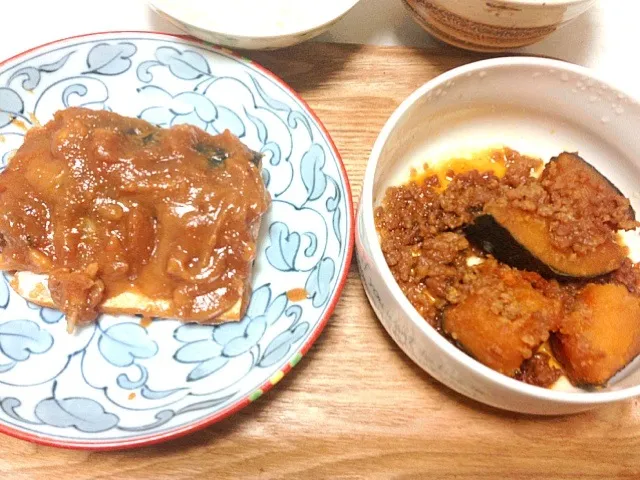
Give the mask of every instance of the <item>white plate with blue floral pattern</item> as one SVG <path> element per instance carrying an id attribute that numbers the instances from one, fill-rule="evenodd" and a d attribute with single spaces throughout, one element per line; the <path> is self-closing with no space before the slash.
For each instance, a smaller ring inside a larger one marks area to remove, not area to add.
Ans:
<path id="1" fill-rule="evenodd" d="M 349 269 L 353 240 L 353 210 L 347 174 L 330 136 L 306 104 L 286 84 L 257 64 L 224 50 L 172 35 L 123 32 L 91 35 L 62 40 L 30 51 L 0 64 L 0 168 L 21 144 L 27 128 L 48 121 L 56 110 L 72 106 L 84 106 L 141 118 L 161 126 L 190 122 L 213 134 L 228 128 L 252 149 L 264 152 L 264 177 L 273 200 L 260 234 L 260 249 L 254 269 L 252 297 L 243 321 L 215 326 L 185 325 L 173 320 L 157 320 L 146 326 L 137 316 L 101 316 L 98 323 L 69 335 L 61 312 L 29 304 L 10 288 L 5 277 L 0 278 L 0 431 L 29 441 L 70 448 L 103 449 L 127 448 L 160 442 L 203 428 L 231 414 L 260 397 L 298 362 L 323 329 L 338 299 Z M 288 299 L 288 290 L 306 288 L 307 298 L 298 302 Z"/>

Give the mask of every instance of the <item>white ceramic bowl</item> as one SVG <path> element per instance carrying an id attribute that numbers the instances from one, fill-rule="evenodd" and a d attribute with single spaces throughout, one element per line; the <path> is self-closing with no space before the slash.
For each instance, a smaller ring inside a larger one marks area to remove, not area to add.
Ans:
<path id="1" fill-rule="evenodd" d="M 312 2 L 296 0 L 273 0 L 269 1 L 253 0 L 150 0 L 149 4 L 157 12 L 188 33 L 209 42 L 237 49 L 277 49 L 300 43 L 323 33 L 344 16 L 360 0 L 325 0 Z"/>
<path id="2" fill-rule="evenodd" d="M 461 48 L 478 51 L 495 52 L 530 45 L 543 39 L 584 12 L 595 3 L 595 0 L 499 0 L 489 1 L 467 0 L 403 0 L 416 22 L 428 32 L 441 40 Z"/>
<path id="3" fill-rule="evenodd" d="M 410 165 L 420 166 L 427 160 L 449 158 L 470 150 L 504 144 L 522 152 L 546 159 L 564 150 L 577 151 L 602 172 L 630 198 L 636 211 L 640 211 L 640 104 L 584 68 L 550 59 L 518 57 L 481 61 L 452 70 L 425 84 L 404 101 L 387 122 L 376 141 L 367 166 L 357 220 L 356 247 L 360 270 L 367 295 L 378 317 L 390 335 L 412 360 L 441 382 L 464 395 L 499 408 L 532 414 L 564 414 L 585 410 L 601 404 L 619 401 L 640 395 L 640 363 L 635 361 L 616 376 L 607 388 L 597 392 L 549 390 L 525 384 L 493 371 L 464 353 L 446 340 L 421 317 L 403 294 L 388 268 L 379 244 L 374 224 L 373 210 L 383 196 L 387 186 L 400 183 L 407 178 Z M 631 248 L 634 260 L 638 260 L 638 249 Z"/>

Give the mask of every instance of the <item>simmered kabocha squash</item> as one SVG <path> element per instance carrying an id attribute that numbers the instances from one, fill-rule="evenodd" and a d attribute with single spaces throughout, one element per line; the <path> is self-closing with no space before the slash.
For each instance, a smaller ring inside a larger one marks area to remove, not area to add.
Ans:
<path id="1" fill-rule="evenodd" d="M 534 273 L 524 272 L 499 264 L 493 260 L 488 260 L 473 269 L 475 280 L 468 286 L 468 290 L 459 303 L 444 310 L 442 320 L 442 328 L 464 350 L 482 363 L 497 371 L 509 376 L 517 375 L 524 360 L 531 358 L 540 345 L 549 338 L 549 332 L 557 329 L 562 316 L 562 302 L 557 298 L 547 297 L 533 285 L 541 278 Z"/>
<path id="2" fill-rule="evenodd" d="M 553 173 L 554 181 L 561 186 L 567 184 L 576 178 L 580 179 L 583 185 L 590 190 L 595 190 L 596 195 L 599 191 L 619 197 L 619 200 L 625 204 L 628 215 L 630 219 L 635 219 L 635 212 L 622 192 L 607 178 L 594 167 L 576 153 L 563 152 L 556 157 L 552 157 L 547 165 L 541 176 L 542 181 L 545 177 L 550 175 L 553 167 Z"/>
<path id="3" fill-rule="evenodd" d="M 640 354 L 640 263 L 633 263 L 618 233 L 639 228 L 628 198 L 577 154 L 563 153 L 549 161 L 537 177 L 531 173 L 543 167 L 543 162 L 507 149 L 490 154 L 498 165 L 503 159 L 505 172 L 483 170 L 485 154 L 481 154 L 477 169 L 458 169 L 455 159 L 422 176 L 412 174 L 412 180 L 405 185 L 388 188 L 374 216 L 382 250 L 395 280 L 417 311 L 461 350 L 493 370 L 529 384 L 547 388 L 561 388 L 564 382 L 557 382 L 564 375 L 575 386 L 601 386 Z"/>
<path id="4" fill-rule="evenodd" d="M 469 239 L 502 262 L 517 268 L 536 272 L 546 277 L 573 278 L 578 277 L 589 278 L 603 275 L 619 268 L 628 253 L 627 248 L 619 244 L 616 231 L 621 228 L 628 229 L 635 227 L 635 215 L 627 199 L 603 176 L 576 154 L 564 153 L 552 159 L 543 172 L 537 197 L 516 203 L 505 199 L 489 202 L 473 223 L 465 227 L 465 233 Z M 581 249 L 572 247 L 571 238 L 558 240 L 558 234 L 572 229 L 587 232 L 581 235 L 573 234 L 582 243 Z M 589 218 L 588 208 L 591 204 L 598 205 L 601 218 Z M 573 197 L 562 197 L 571 186 L 575 187 Z M 618 217 L 612 220 L 608 218 L 609 211 L 618 213 Z M 595 228 L 594 241 L 589 244 L 589 236 Z M 533 207 L 526 209 L 520 205 L 529 206 L 533 201 Z"/>
<path id="5" fill-rule="evenodd" d="M 608 273 L 619 268 L 627 253 L 627 249 L 612 239 L 598 246 L 591 254 L 581 256 L 572 251 L 558 249 L 551 244 L 547 220 L 536 215 L 510 208 L 488 205 L 484 214 L 476 218 L 474 223 L 467 226 L 465 231 L 468 238 L 502 262 L 520 269 L 536 272 L 547 278 L 558 277 L 594 277 Z"/>
<path id="6" fill-rule="evenodd" d="M 559 332 L 552 334 L 551 343 L 555 356 L 561 363 L 572 382 L 577 385 L 603 385 L 614 375 L 640 353 L 640 298 L 632 294 L 623 285 L 609 284 L 588 284 L 577 296 L 575 306 L 571 314 L 563 320 Z"/>

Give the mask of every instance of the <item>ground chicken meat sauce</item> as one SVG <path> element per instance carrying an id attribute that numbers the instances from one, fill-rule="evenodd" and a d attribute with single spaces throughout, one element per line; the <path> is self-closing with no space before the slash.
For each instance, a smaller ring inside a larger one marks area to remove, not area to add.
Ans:
<path id="1" fill-rule="evenodd" d="M 209 321 L 239 304 L 238 318 L 246 306 L 251 268 L 256 252 L 257 226 L 270 201 L 261 176 L 260 159 L 229 132 L 212 136 L 193 126 L 182 125 L 163 130 L 139 119 L 123 117 L 110 112 L 71 108 L 57 113 L 52 121 L 27 133 L 25 141 L 0 176 L 0 266 L 3 270 L 27 271 L 49 275 L 49 288 L 54 304 L 64 312 L 71 325 L 94 321 L 103 302 L 124 292 L 139 294 L 152 300 L 163 299 L 172 305 L 165 315 L 193 321 Z"/>
<path id="2" fill-rule="evenodd" d="M 597 278 L 561 280 L 546 278 L 532 271 L 520 270 L 499 262 L 468 239 L 464 229 L 490 205 L 504 205 L 527 212 L 534 212 L 548 220 L 551 243 L 576 255 L 589 255 L 600 245 L 616 235 L 616 230 L 635 228 L 638 224 L 630 214 L 629 201 L 622 196 L 599 190 L 586 193 L 583 186 L 588 179 L 568 176 L 555 164 L 544 168 L 542 161 L 505 148 L 483 153 L 473 160 L 452 160 L 437 170 L 425 168 L 424 172 L 412 172 L 409 183 L 388 188 L 380 206 L 375 209 L 375 222 L 384 256 L 401 289 L 425 320 L 460 348 L 491 368 L 530 384 L 549 387 L 566 372 L 554 357 L 549 340 L 556 335 L 570 339 L 581 353 L 595 347 L 582 338 L 597 321 L 590 318 L 592 311 L 585 313 L 570 332 L 563 330 L 563 321 L 575 313 L 576 300 L 586 285 L 614 283 L 625 286 L 630 298 L 620 300 L 640 303 L 640 267 L 626 258 L 617 270 Z M 623 343 L 625 350 L 615 368 L 620 369 L 639 352 L 615 338 L 589 358 L 595 358 L 608 348 L 614 349 Z M 630 333 L 640 339 L 640 317 Z M 570 379 L 575 385 L 586 385 L 590 382 L 575 377 Z"/>

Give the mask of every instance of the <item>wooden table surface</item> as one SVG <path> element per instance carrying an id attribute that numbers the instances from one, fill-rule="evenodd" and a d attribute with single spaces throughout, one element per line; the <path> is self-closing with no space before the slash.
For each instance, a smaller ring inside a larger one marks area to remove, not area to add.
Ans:
<path id="1" fill-rule="evenodd" d="M 130 451 L 90 453 L 37 446 L 8 437 L 0 437 L 0 472 L 5 479 L 140 478 L 168 479 L 197 478 L 301 478 L 390 478 L 569 479 L 640 478 L 640 414 L 635 400 L 572 416 L 543 418 L 502 412 L 468 400 L 436 382 L 409 360 L 386 334 L 367 302 L 354 263 L 341 299 L 323 334 L 300 364 L 267 394 L 236 415 L 202 431 L 165 444 Z M 394 47 L 367 47 L 308 43 L 287 50 L 249 55 L 283 78 L 304 97 L 329 129 L 343 157 L 357 202 L 368 154 L 377 134 L 389 115 L 411 91 L 443 71 L 481 58 L 443 47 L 436 52 Z"/>

